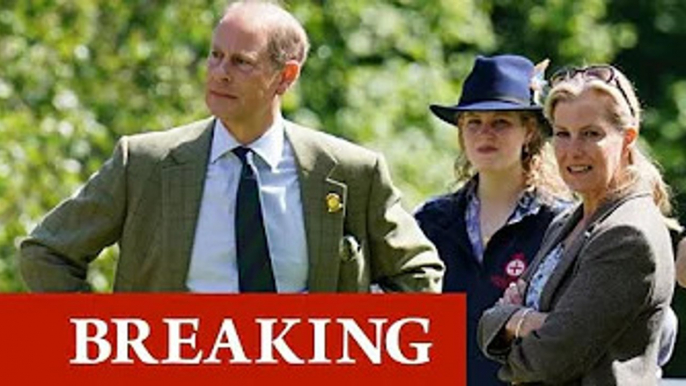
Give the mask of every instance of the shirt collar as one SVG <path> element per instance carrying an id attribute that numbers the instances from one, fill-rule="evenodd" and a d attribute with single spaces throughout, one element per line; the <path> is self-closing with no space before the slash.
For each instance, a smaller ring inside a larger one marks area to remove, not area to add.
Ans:
<path id="1" fill-rule="evenodd" d="M 542 203 L 536 188 L 534 186 L 530 186 L 523 191 L 519 198 L 516 206 L 506 223 L 506 226 L 520 221 L 525 217 L 532 215 L 536 215 L 539 211 L 542 205 Z M 478 179 L 478 174 L 467 182 L 466 189 L 466 196 L 469 204 L 480 206 L 480 201 L 477 195 Z"/>
<path id="2" fill-rule="evenodd" d="M 476 194 L 476 190 L 478 186 L 478 174 L 477 174 L 467 181 L 465 185 L 465 192 L 468 202 L 470 202 L 478 198 Z"/>
<path id="3" fill-rule="evenodd" d="M 246 146 L 249 148 L 272 169 L 276 168 L 282 157 L 285 138 L 283 118 L 279 114 L 276 118 L 273 123 L 262 136 Z M 215 121 L 210 157 L 210 163 L 214 163 L 228 152 L 241 145 L 226 128 L 219 119 L 215 119 Z"/>
<path id="4" fill-rule="evenodd" d="M 521 221 L 524 217 L 532 215 L 536 215 L 539 211 L 542 205 L 541 199 L 540 199 L 535 187 L 531 186 L 524 190 L 524 191 L 520 197 L 515 210 L 512 216 L 510 217 L 509 222 L 510 223 Z"/>

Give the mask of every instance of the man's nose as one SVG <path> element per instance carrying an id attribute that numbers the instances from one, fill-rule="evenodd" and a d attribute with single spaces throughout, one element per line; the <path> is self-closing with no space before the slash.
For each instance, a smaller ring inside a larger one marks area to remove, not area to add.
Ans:
<path id="1" fill-rule="evenodd" d="M 209 71 L 212 78 L 218 81 L 229 82 L 232 78 L 230 72 L 230 67 L 226 60 L 223 60 L 220 62 L 210 66 Z"/>

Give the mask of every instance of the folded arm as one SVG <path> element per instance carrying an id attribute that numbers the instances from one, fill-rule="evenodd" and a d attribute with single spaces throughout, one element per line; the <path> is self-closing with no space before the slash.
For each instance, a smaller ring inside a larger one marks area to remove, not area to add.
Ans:
<path id="1" fill-rule="evenodd" d="M 579 377 L 590 369 L 607 350 L 613 340 L 625 332 L 641 311 L 645 309 L 655 280 L 655 266 L 653 253 L 643 234 L 630 226 L 608 228 L 602 231 L 582 250 L 577 270 L 559 301 L 545 318 L 540 326 L 507 345 L 502 344 L 503 329 L 511 331 L 518 315 L 522 313 L 519 306 L 501 305 L 486 311 L 480 320 L 479 344 L 487 355 L 504 363 L 504 367 L 500 374 L 510 382 L 529 382 L 562 383 Z"/>

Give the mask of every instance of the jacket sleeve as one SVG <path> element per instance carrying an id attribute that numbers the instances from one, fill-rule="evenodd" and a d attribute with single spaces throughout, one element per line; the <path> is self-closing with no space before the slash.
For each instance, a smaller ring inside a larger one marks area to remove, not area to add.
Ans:
<path id="1" fill-rule="evenodd" d="M 502 332 L 509 320 L 522 306 L 506 304 L 504 305 L 497 305 L 485 311 L 480 319 L 477 334 L 477 341 L 481 349 L 486 357 L 504 365 L 507 361 L 507 357 L 511 350 L 510 344 L 502 340 Z"/>
<path id="2" fill-rule="evenodd" d="M 367 227 L 369 234 L 370 251 L 373 276 L 372 280 L 377 283 L 386 291 L 429 292 L 437 293 L 441 291 L 444 266 L 438 257 L 435 247 L 424 235 L 414 219 L 401 205 L 400 195 L 392 183 L 388 169 L 382 156 L 378 156 L 372 172 L 371 182 L 367 208 Z"/>
<path id="3" fill-rule="evenodd" d="M 97 257 L 101 250 L 119 240 L 125 215 L 126 201 L 126 183 L 127 141 L 124 137 L 117 145 L 112 156 L 103 166 L 74 196 L 65 200 L 52 210 L 20 245 L 19 265 L 22 277 L 30 291 L 44 292 L 91 291 L 86 279 L 89 263 Z"/>
<path id="4" fill-rule="evenodd" d="M 578 378 L 589 370 L 607 351 L 613 341 L 628 330 L 641 311 L 645 310 L 654 287 L 656 266 L 654 252 L 645 235 L 635 228 L 623 225 L 598 229 L 580 253 L 578 267 L 559 301 L 549 313 L 542 327 L 522 339 L 515 340 L 506 351 L 496 352 L 494 344 L 494 330 L 503 326 L 504 312 L 496 307 L 484 313 L 480 322 L 480 344 L 486 355 L 499 357 L 505 364 L 498 375 L 503 379 L 512 382 L 526 382 L 561 383 Z"/>

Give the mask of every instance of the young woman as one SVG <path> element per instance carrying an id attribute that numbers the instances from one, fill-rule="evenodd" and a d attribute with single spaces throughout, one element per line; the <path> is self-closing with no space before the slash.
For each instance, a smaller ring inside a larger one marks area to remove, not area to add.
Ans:
<path id="1" fill-rule="evenodd" d="M 454 106 L 431 105 L 431 111 L 442 120 L 458 127 L 457 138 L 462 151 L 456 162 L 457 179 L 461 186 L 456 192 L 431 199 L 420 207 L 415 216 L 426 235 L 437 247 L 439 255 L 446 265 L 443 292 L 467 292 L 467 346 L 468 350 L 467 365 L 468 386 L 504 385 L 496 376 L 498 366 L 483 356 L 476 345 L 476 328 L 482 312 L 496 301 L 510 284 L 515 283 L 530 263 L 538 249 L 545 230 L 554 217 L 568 204 L 556 198 L 555 194 L 564 190 L 550 153 L 545 150 L 543 108 L 534 102 L 534 92 L 531 87 L 535 71 L 533 63 L 522 56 L 503 55 L 491 57 L 477 57 L 472 71 L 465 81 L 459 103 Z"/>
<path id="2" fill-rule="evenodd" d="M 524 278 L 526 284 L 520 296 L 516 289 L 508 290 L 501 302 L 483 314 L 479 328 L 479 342 L 485 354 L 504 365 L 499 373 L 502 380 L 520 384 L 573 385 L 657 385 L 658 351 L 665 342 L 660 339 L 674 287 L 674 264 L 670 239 L 665 220 L 669 210 L 668 191 L 657 168 L 637 147 L 640 123 L 640 106 L 631 84 L 621 72 L 608 64 L 566 70 L 551 78 L 552 89 L 546 102 L 546 113 L 553 127 L 553 145 L 561 176 L 569 187 L 582 198 L 582 203 L 551 224 L 536 259 Z"/>

